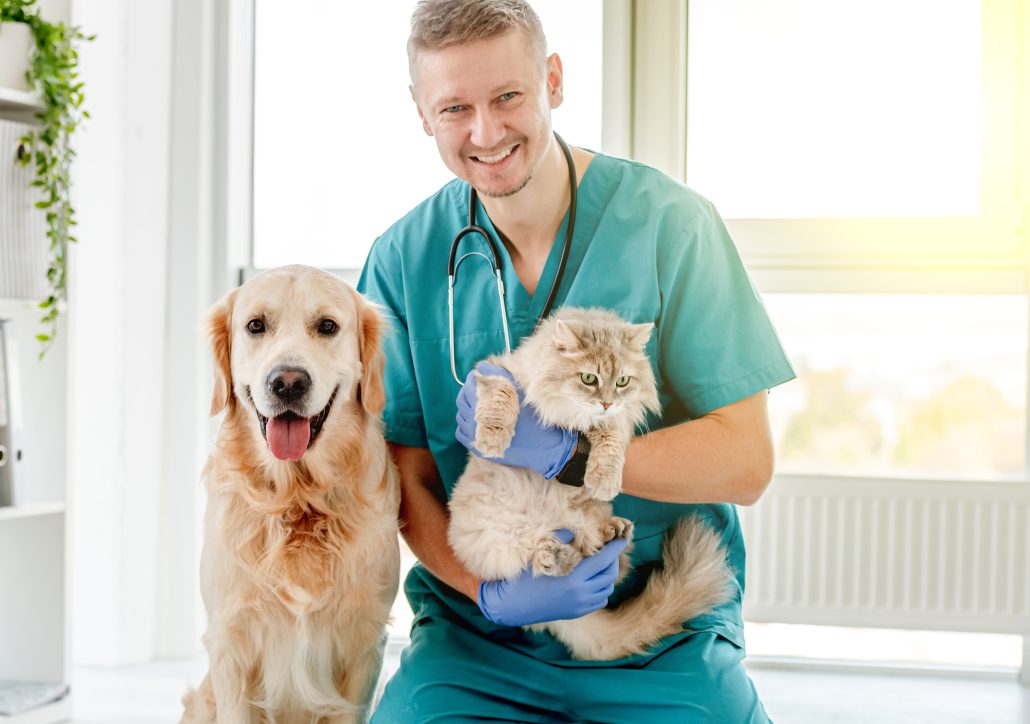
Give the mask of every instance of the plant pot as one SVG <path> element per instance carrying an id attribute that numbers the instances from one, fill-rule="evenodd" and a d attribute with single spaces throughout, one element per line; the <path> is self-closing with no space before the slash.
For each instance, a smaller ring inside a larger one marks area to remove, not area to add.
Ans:
<path id="1" fill-rule="evenodd" d="M 30 185 L 34 177 L 33 165 L 21 166 L 15 163 L 19 140 L 29 129 L 27 125 L 0 119 L 0 299 L 40 300 L 46 297 L 47 291 L 47 273 L 49 253 L 49 241 L 46 235 L 46 213 L 34 205 L 40 197 L 38 190 Z"/>
<path id="2" fill-rule="evenodd" d="M 0 27 L 0 88 L 8 88 L 26 92 L 31 91 L 27 78 L 33 41 L 32 32 L 27 24 L 19 22 L 1 22 Z"/>

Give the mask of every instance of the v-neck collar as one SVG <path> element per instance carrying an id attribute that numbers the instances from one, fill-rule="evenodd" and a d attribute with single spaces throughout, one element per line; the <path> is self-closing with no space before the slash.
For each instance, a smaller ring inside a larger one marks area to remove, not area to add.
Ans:
<path id="1" fill-rule="evenodd" d="M 476 220 L 490 232 L 497 244 L 502 266 L 502 277 L 505 287 L 505 301 L 512 334 L 512 347 L 517 346 L 519 340 L 533 331 L 553 284 L 561 255 L 569 218 L 568 208 L 553 241 L 534 294 L 530 295 L 516 272 L 508 250 L 481 201 L 477 201 Z M 577 190 L 577 217 L 565 270 L 551 311 L 559 307 L 576 275 L 614 186 L 612 175 L 608 169 L 608 156 L 596 152 L 584 173 Z"/>

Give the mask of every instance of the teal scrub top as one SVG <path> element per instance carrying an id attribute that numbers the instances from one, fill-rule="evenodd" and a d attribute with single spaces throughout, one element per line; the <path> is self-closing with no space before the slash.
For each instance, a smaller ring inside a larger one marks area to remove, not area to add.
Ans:
<path id="1" fill-rule="evenodd" d="M 657 328 L 646 348 L 658 381 L 662 415 L 645 423 L 652 430 L 690 420 L 794 378 L 794 372 L 723 222 L 711 203 L 661 172 L 642 164 L 597 153 L 586 170 L 579 187 L 577 218 L 567 265 L 554 306 L 606 307 L 633 323 L 654 322 Z M 372 246 L 357 288 L 380 305 L 391 327 L 384 340 L 386 397 L 385 434 L 391 442 L 430 449 L 448 495 L 465 467 L 468 451 L 454 439 L 457 385 L 450 370 L 447 299 L 447 263 L 452 240 L 468 221 L 469 184 L 455 179 L 390 227 Z M 740 604 L 744 586 L 744 546 L 736 510 L 732 504 L 687 505 L 657 502 L 621 493 L 613 502 L 615 514 L 634 521 L 633 571 L 618 586 L 609 606 L 640 591 L 659 558 L 663 533 L 685 514 L 699 515 L 722 534 L 738 584 L 733 600 L 688 624 L 690 630 L 712 630 L 743 647 L 743 629 Z M 612 665 L 608 662 L 571 661 L 565 647 L 547 634 L 493 625 L 481 613 L 476 604 L 416 563 L 404 586 L 418 624 L 424 617 L 444 617 L 536 657 L 564 666 Z M 487 261 L 472 256 L 458 268 L 454 290 L 456 366 L 461 379 L 482 358 L 505 350 L 496 281 Z M 569 218 L 558 231 L 535 294 L 531 296 L 522 285 L 485 209 L 479 204 L 476 220 L 493 234 L 500 250 L 512 347 L 532 332 L 554 279 Z M 626 659 L 623 663 L 650 659 L 689 634 L 685 632 L 662 641 L 643 656 Z M 463 239 L 460 253 L 489 250 L 481 238 L 472 234 Z"/>

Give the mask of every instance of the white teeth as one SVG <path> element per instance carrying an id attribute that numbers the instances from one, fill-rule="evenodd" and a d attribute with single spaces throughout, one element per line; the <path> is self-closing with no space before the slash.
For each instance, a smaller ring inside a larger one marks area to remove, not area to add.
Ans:
<path id="1" fill-rule="evenodd" d="M 494 156 L 478 156 L 477 159 L 481 162 L 491 164 L 499 162 L 511 154 L 515 147 L 514 145 L 501 153 Z"/>

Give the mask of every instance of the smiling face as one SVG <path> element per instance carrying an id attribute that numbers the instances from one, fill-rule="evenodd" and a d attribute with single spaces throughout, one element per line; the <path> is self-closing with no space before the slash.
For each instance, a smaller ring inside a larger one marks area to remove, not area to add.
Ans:
<path id="1" fill-rule="evenodd" d="M 561 62 L 557 55 L 541 58 L 522 30 L 516 29 L 492 38 L 419 52 L 412 65 L 412 93 L 426 133 L 435 139 L 442 160 L 455 175 L 469 183 L 483 196 L 504 197 L 517 193 L 527 185 L 552 143 L 550 111 L 562 103 L 562 79 Z"/>
<path id="2" fill-rule="evenodd" d="M 324 427 L 332 424 L 334 410 L 365 393 L 361 403 L 375 415 L 381 410 L 381 386 L 378 376 L 378 316 L 364 300 L 334 275 L 309 267 L 291 266 L 263 272 L 234 292 L 212 312 L 209 322 L 216 362 L 216 383 L 212 409 L 214 415 L 233 400 L 251 411 L 253 429 L 263 437 L 272 456 L 285 461 L 298 460 L 315 442 Z"/>

